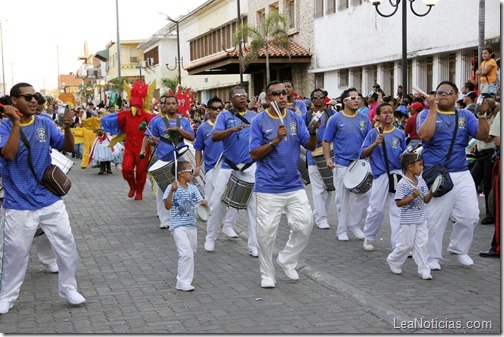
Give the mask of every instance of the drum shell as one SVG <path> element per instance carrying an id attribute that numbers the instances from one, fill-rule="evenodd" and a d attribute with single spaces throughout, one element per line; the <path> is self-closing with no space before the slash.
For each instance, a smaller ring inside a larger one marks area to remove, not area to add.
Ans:
<path id="1" fill-rule="evenodd" d="M 357 194 L 363 194 L 369 191 L 372 185 L 373 179 L 369 164 L 366 160 L 362 159 L 358 159 L 350 164 L 345 174 L 343 181 L 345 188 L 351 192 Z"/>
<path id="2" fill-rule="evenodd" d="M 307 165 L 306 150 L 304 147 L 300 147 L 300 151 L 301 150 L 299 159 L 298 164 L 298 171 L 300 172 L 301 176 L 301 181 L 302 181 L 304 185 L 310 184 L 310 180 Z"/>
<path id="3" fill-rule="evenodd" d="M 328 167 L 325 159 L 323 154 L 322 154 L 314 156 L 312 152 L 312 156 L 315 162 L 321 176 L 323 180 L 324 186 L 327 191 L 333 191 L 335 190 L 333 177 L 333 170 Z M 334 158 L 334 150 L 331 150 L 330 154 L 330 158 Z"/>
<path id="4" fill-rule="evenodd" d="M 233 171 L 229 179 L 223 194 L 221 198 L 221 201 L 230 207 L 241 209 L 247 209 L 249 200 L 254 187 L 255 182 L 249 182 L 239 178 L 242 177 L 243 179 L 243 174 L 238 171 Z"/>
<path id="5" fill-rule="evenodd" d="M 51 152 L 52 164 L 56 165 L 57 166 L 66 174 L 68 173 L 74 164 L 74 162 L 58 151 L 53 149 Z"/>

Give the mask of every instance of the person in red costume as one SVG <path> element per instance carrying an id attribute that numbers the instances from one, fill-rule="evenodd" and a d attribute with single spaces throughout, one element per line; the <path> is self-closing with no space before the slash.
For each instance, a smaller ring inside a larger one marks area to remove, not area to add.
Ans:
<path id="1" fill-rule="evenodd" d="M 155 115 L 151 113 L 150 108 L 153 92 L 156 86 L 155 80 L 149 86 L 141 80 L 136 80 L 131 87 L 125 81 L 124 86 L 129 98 L 130 106 L 129 110 L 122 110 L 110 117 L 102 119 L 102 128 L 106 131 L 113 133 L 120 133 L 117 137 L 117 141 L 124 139 L 124 155 L 122 163 L 122 170 L 123 178 L 128 182 L 130 189 L 128 195 L 131 199 L 134 195 L 135 200 L 142 200 L 142 194 L 146 182 L 148 161 L 150 154 L 150 148 L 147 148 L 145 157 L 140 158 L 141 147 L 145 131 L 138 128 L 144 122 L 148 123 Z M 110 130 L 111 124 L 115 126 L 116 132 Z M 112 147 L 116 142 L 111 142 Z"/>

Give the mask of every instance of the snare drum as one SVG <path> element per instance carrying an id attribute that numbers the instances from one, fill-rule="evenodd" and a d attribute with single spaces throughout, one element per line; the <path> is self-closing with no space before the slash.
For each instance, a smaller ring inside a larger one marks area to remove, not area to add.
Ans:
<path id="1" fill-rule="evenodd" d="M 208 206 L 200 204 L 198 204 L 195 208 L 195 213 L 197 217 L 198 218 L 203 221 L 207 221 L 210 212 Z"/>
<path id="2" fill-rule="evenodd" d="M 301 150 L 299 159 L 298 164 L 298 171 L 300 172 L 301 176 L 301 180 L 305 186 L 310 183 L 310 180 L 307 165 L 306 153 L 306 149 L 305 148 L 300 146 L 300 150 Z"/>
<path id="3" fill-rule="evenodd" d="M 58 151 L 53 149 L 51 151 L 52 164 L 53 164 L 57 166 L 66 174 L 69 172 L 71 168 L 74 164 L 74 162 Z"/>
<path id="4" fill-rule="evenodd" d="M 333 181 L 333 170 L 327 167 L 327 164 L 325 159 L 323 153 L 317 152 L 317 150 L 312 153 L 312 157 L 315 162 L 319 172 L 323 180 L 324 186 L 327 191 L 334 191 L 335 189 Z M 331 149 L 330 158 L 334 158 L 334 151 L 335 150 Z"/>
<path id="5" fill-rule="evenodd" d="M 362 194 L 367 192 L 371 188 L 373 179 L 372 176 L 370 166 L 367 160 L 359 159 L 352 162 L 348 168 L 344 176 L 343 181 L 345 188 L 351 192 L 357 194 Z"/>
<path id="6" fill-rule="evenodd" d="M 241 209 L 247 209 L 249 199 L 254 187 L 254 183 L 253 178 L 246 174 L 242 172 L 238 171 L 233 171 L 229 179 L 226 187 L 222 196 L 221 201 L 230 207 Z"/>

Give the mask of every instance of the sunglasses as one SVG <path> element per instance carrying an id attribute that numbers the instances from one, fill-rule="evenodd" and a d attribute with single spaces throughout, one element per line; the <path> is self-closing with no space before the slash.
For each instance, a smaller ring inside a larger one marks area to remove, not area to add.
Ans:
<path id="1" fill-rule="evenodd" d="M 441 95 L 443 94 L 450 95 L 454 93 L 454 91 L 450 89 L 446 89 L 448 90 L 437 90 L 436 94 L 440 96 Z"/>
<path id="2" fill-rule="evenodd" d="M 24 97 L 27 102 L 33 101 L 31 100 L 37 97 L 37 95 L 35 94 L 23 94 L 25 95 L 21 95 L 15 96 L 19 98 L 20 97 Z"/>
<path id="3" fill-rule="evenodd" d="M 357 96 L 350 96 L 345 98 L 344 97 L 344 101 L 354 100 L 358 100 L 361 99 Z"/>
<path id="4" fill-rule="evenodd" d="M 238 94 L 234 94 L 231 98 L 239 98 L 243 97 L 247 98 L 248 96 L 248 94 L 246 93 L 236 93 Z"/>
<path id="5" fill-rule="evenodd" d="M 220 110 L 224 110 L 224 107 L 222 106 L 211 106 L 210 109 L 214 111 Z"/>
<path id="6" fill-rule="evenodd" d="M 270 92 L 269 96 L 278 96 L 282 95 L 286 96 L 287 95 L 287 91 L 285 90 L 276 90 L 271 92 Z"/>
<path id="7" fill-rule="evenodd" d="M 321 95 L 315 95 L 310 98 L 315 99 L 322 99 L 326 97 L 327 96 Z"/>
<path id="8" fill-rule="evenodd" d="M 194 168 L 189 169 L 191 170 L 182 170 L 179 172 L 177 173 L 180 174 L 186 172 L 190 172 L 192 176 L 194 173 Z"/>

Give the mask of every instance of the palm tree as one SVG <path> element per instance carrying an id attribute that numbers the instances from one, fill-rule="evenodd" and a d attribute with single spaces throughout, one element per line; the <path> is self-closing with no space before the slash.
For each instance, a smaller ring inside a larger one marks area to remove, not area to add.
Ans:
<path id="1" fill-rule="evenodd" d="M 171 89 L 174 93 L 177 89 L 178 83 L 179 83 L 178 78 L 178 76 L 177 76 L 173 78 L 162 78 L 161 81 L 161 85 L 167 89 Z"/>
<path id="2" fill-rule="evenodd" d="M 258 59 L 263 49 L 266 59 L 266 82 L 270 83 L 269 50 L 269 45 L 270 41 L 274 45 L 284 50 L 288 51 L 290 45 L 287 30 L 287 18 L 276 11 L 271 11 L 264 19 L 261 26 L 257 28 L 246 25 L 239 25 L 235 34 L 235 45 L 239 45 L 247 37 L 251 37 L 250 46 L 250 50 L 243 60 L 246 67 L 252 59 Z"/>

